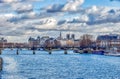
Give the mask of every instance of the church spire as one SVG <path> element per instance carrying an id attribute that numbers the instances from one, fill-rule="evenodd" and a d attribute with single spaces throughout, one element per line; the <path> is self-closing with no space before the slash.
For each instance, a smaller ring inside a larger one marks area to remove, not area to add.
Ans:
<path id="1" fill-rule="evenodd" d="M 60 39 L 62 39 L 62 35 L 60 30 L 60 37 L 59 35 Z"/>
<path id="2" fill-rule="evenodd" d="M 60 39 L 61 37 L 61 30 L 60 32 Z"/>

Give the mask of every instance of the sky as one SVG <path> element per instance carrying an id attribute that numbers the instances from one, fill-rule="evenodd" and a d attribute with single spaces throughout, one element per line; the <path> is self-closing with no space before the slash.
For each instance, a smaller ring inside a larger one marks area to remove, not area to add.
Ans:
<path id="1" fill-rule="evenodd" d="M 67 33 L 76 34 L 76 38 L 80 38 L 79 34 L 80 35 L 85 34 L 90 34 L 97 35 L 107 33 L 120 33 L 120 0 L 0 0 L 0 37 L 4 37 L 5 38 L 10 42 L 27 42 L 28 39 L 31 35 L 31 37 L 35 37 L 40 36 L 40 37 L 48 35 L 55 38 L 59 36 L 60 31 L 61 31 L 63 36 L 65 36 Z"/>

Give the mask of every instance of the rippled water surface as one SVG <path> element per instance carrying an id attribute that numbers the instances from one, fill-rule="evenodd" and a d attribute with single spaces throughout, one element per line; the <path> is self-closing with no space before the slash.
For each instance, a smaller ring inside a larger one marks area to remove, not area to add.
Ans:
<path id="1" fill-rule="evenodd" d="M 36 51 L 36 55 L 32 55 L 32 51 L 24 50 L 19 51 L 20 55 L 16 55 L 16 50 L 11 50 L 5 49 L 7 50 L 4 50 L 2 55 L 0 57 L 2 57 L 4 62 L 3 65 L 3 70 L 4 71 L 0 72 L 0 79 L 120 79 L 120 57 L 116 57 L 99 55 L 83 54 L 76 54 L 69 50 L 67 55 L 64 55 L 64 51 L 53 51 L 51 55 L 47 54 L 49 53 L 45 51 Z"/>

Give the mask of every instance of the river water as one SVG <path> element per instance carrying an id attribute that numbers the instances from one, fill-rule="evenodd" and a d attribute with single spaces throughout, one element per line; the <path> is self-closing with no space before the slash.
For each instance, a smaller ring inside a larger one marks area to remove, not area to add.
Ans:
<path id="1" fill-rule="evenodd" d="M 47 54 L 49 53 L 45 51 L 36 51 L 36 55 L 32 55 L 32 51 L 28 50 L 22 50 L 18 52 L 21 54 L 17 55 L 16 54 L 16 50 L 12 50 L 6 49 L 7 50 L 3 50 L 3 52 L 1 56 L 0 57 L 2 57 L 4 62 L 3 63 L 3 69 L 0 73 L 0 79 L 120 79 L 120 57 L 105 56 L 101 55 L 83 54 L 78 54 L 74 53 L 70 50 L 69 50 L 67 55 L 64 54 L 64 51 L 53 51 L 51 55 Z"/>

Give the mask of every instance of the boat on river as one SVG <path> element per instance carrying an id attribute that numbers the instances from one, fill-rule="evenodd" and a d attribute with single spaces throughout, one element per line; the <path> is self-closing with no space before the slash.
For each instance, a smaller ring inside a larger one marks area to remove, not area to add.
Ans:
<path id="1" fill-rule="evenodd" d="M 119 56 L 120 58 L 120 49 L 115 47 L 112 48 L 111 47 L 108 51 L 107 49 L 105 55 L 112 56 Z"/>
<path id="2" fill-rule="evenodd" d="M 74 53 L 78 53 L 82 54 L 83 52 L 83 50 L 78 49 L 74 49 L 73 51 Z"/>
<path id="3" fill-rule="evenodd" d="M 105 51 L 104 53 L 104 50 L 94 50 L 93 49 L 92 54 L 95 54 L 104 55 Z"/>

